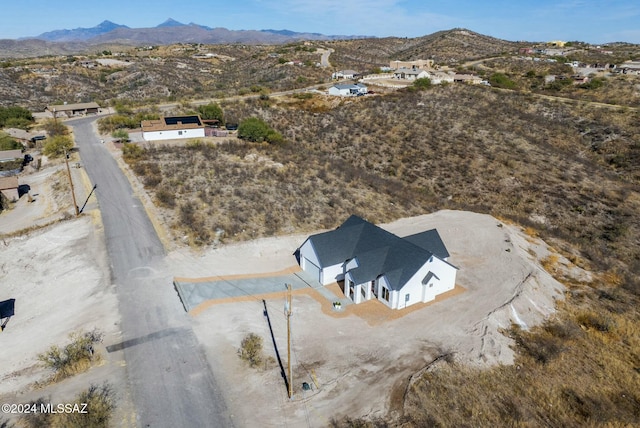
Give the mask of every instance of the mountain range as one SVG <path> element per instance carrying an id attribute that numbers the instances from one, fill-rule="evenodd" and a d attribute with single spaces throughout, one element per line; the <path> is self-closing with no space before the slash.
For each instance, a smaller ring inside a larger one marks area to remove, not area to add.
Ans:
<path id="1" fill-rule="evenodd" d="M 117 43 L 130 44 L 169 44 L 182 42 L 214 44 L 219 43 L 284 43 L 297 40 L 328 40 L 361 38 L 365 36 L 326 35 L 315 33 L 301 33 L 288 30 L 230 30 L 220 27 L 214 28 L 194 23 L 185 24 L 170 18 L 157 26 L 148 28 L 132 28 L 106 20 L 94 27 L 88 28 L 64 29 L 47 32 L 27 39 L 36 39 L 51 42 L 80 42 L 92 44 Z"/>

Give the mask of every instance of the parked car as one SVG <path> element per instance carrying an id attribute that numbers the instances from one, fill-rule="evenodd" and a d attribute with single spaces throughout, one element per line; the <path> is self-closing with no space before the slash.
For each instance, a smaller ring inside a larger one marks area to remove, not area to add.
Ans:
<path id="1" fill-rule="evenodd" d="M 35 144 L 37 141 L 41 141 L 46 139 L 46 136 L 42 135 L 38 135 L 31 138 L 30 141 Z"/>

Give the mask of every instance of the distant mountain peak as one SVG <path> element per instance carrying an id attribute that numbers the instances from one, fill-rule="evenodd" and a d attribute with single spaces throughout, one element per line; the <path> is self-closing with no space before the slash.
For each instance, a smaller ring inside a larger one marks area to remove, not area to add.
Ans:
<path id="1" fill-rule="evenodd" d="M 167 20 L 157 26 L 156 28 L 169 27 L 175 27 L 182 26 L 186 26 L 186 25 L 171 18 L 168 18 Z"/>
<path id="2" fill-rule="evenodd" d="M 66 29 L 62 30 L 57 30 L 43 33 L 35 38 L 51 41 L 75 41 L 86 40 L 112 31 L 119 28 L 130 28 L 125 25 L 120 25 L 108 20 L 105 20 L 96 26 L 91 28 L 77 28 L 70 30 Z"/>

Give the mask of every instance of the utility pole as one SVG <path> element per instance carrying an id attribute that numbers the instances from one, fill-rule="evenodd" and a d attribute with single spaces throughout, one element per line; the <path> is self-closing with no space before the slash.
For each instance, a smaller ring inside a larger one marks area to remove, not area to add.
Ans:
<path id="1" fill-rule="evenodd" d="M 69 165 L 68 160 L 69 156 L 66 149 L 65 149 L 64 153 L 67 172 L 68 173 L 68 177 L 70 184 L 72 198 L 76 217 L 79 216 L 79 209 L 77 205 L 75 196 L 73 183 Z"/>
<path id="2" fill-rule="evenodd" d="M 292 305 L 291 284 L 286 284 L 287 288 L 287 301 L 285 304 L 285 314 L 287 318 L 287 340 L 288 362 L 288 395 L 291 400 L 293 393 L 293 381 L 292 377 L 291 354 L 291 342 L 290 323 L 290 319 L 292 315 Z"/>

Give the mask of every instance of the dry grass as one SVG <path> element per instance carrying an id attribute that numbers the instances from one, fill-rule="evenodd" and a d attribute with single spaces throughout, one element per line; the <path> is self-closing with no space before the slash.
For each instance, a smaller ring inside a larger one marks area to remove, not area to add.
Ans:
<path id="1" fill-rule="evenodd" d="M 518 355 L 514 365 L 497 367 L 484 371 L 453 364 L 442 366 L 427 373 L 413 387 L 406 405 L 406 426 L 594 426 L 598 425 L 621 426 L 635 426 L 640 419 L 640 353 L 640 334 L 635 326 L 640 320 L 636 309 L 624 303 L 617 307 L 626 309 L 625 313 L 617 313 L 598 308 L 583 309 L 581 305 L 570 303 L 563 314 L 531 332 L 524 332 L 515 327 L 510 331 L 517 344 Z"/>
<path id="2" fill-rule="evenodd" d="M 101 360 L 101 355 L 94 352 L 94 344 L 102 341 L 102 333 L 95 329 L 89 332 L 79 333 L 78 332 L 70 334 L 70 342 L 63 347 L 53 345 L 45 352 L 38 355 L 38 360 L 46 367 L 52 370 L 53 372 L 48 382 L 56 382 L 79 373 L 85 372 L 93 365 L 97 363 Z"/>

